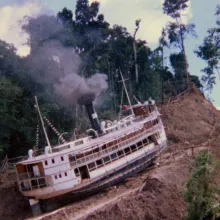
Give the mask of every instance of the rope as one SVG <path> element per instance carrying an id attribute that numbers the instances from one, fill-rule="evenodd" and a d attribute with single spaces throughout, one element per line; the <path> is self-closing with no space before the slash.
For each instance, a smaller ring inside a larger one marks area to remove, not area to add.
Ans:
<path id="1" fill-rule="evenodd" d="M 33 149 L 35 152 L 38 151 L 39 147 L 39 123 L 36 128 L 36 143 L 34 147 L 33 148 Z"/>
<path id="2" fill-rule="evenodd" d="M 49 126 L 55 133 L 64 145 L 64 143 L 68 143 L 66 141 L 62 136 L 62 135 L 52 124 L 44 115 L 43 117 L 44 119 Z"/>

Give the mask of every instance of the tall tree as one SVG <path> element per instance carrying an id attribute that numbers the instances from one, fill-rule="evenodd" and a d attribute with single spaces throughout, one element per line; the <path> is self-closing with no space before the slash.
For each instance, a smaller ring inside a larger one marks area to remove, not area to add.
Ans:
<path id="1" fill-rule="evenodd" d="M 170 44 L 180 49 L 180 51 L 183 55 L 184 60 L 184 70 L 186 77 L 186 86 L 189 87 L 190 85 L 190 78 L 188 69 L 188 65 L 185 47 L 184 40 L 186 36 L 190 33 L 194 33 L 194 29 L 195 25 L 193 24 L 189 24 L 187 25 L 182 22 L 181 16 L 181 12 L 187 8 L 189 4 L 189 0 L 165 0 L 163 4 L 163 7 L 164 13 L 168 15 L 176 21 L 174 22 L 170 22 L 167 26 L 167 31 Z"/>
<path id="2" fill-rule="evenodd" d="M 204 40 L 202 45 L 200 45 L 197 51 L 195 51 L 196 54 L 207 63 L 207 67 L 205 67 L 202 71 L 206 74 L 204 75 L 203 75 L 202 79 L 205 84 L 206 87 L 210 92 L 213 88 L 213 86 L 216 82 L 216 74 L 220 75 L 220 5 L 217 5 L 216 12 L 217 19 L 216 24 L 217 26 L 208 30 L 208 35 Z"/>
<path id="3" fill-rule="evenodd" d="M 136 25 L 135 30 L 133 36 L 133 45 L 134 55 L 135 71 L 136 80 L 136 84 L 138 84 L 139 80 L 138 79 L 139 76 L 138 71 L 137 56 L 136 41 L 136 35 L 139 29 L 141 20 L 136 20 L 135 23 L 135 27 Z"/>
<path id="4" fill-rule="evenodd" d="M 99 10 L 99 2 L 93 2 L 90 6 L 88 0 L 78 0 L 76 4 L 75 16 L 75 20 L 77 24 L 85 25 L 87 24 L 96 18 L 98 14 Z"/>
<path id="5" fill-rule="evenodd" d="M 159 39 L 159 48 L 158 48 L 161 53 L 161 69 L 160 73 L 161 77 L 161 101 L 163 105 L 164 102 L 164 73 L 166 72 L 162 70 L 165 70 L 164 63 L 164 49 L 167 45 L 168 47 L 168 43 L 166 39 L 166 31 L 163 27 L 160 38 Z"/>

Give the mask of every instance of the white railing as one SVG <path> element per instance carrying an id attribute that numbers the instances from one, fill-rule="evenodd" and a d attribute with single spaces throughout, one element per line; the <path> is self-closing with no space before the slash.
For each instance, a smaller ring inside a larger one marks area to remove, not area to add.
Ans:
<path id="1" fill-rule="evenodd" d="M 28 191 L 40 188 L 49 186 L 45 177 L 33 177 L 35 178 L 27 179 L 19 181 L 19 186 L 22 191 Z"/>
<path id="2" fill-rule="evenodd" d="M 146 131 L 145 131 L 141 133 L 134 137 L 132 137 L 121 142 L 116 144 L 113 146 L 107 149 L 101 150 L 100 152 L 94 153 L 91 155 L 86 156 L 70 163 L 72 168 L 74 167 L 78 167 L 78 165 L 81 165 L 85 163 L 89 163 L 87 162 L 90 161 L 92 162 L 93 159 L 97 159 L 101 157 L 108 156 L 110 152 L 113 153 L 117 152 L 118 150 L 122 150 L 127 147 L 130 146 L 131 146 L 143 140 L 145 136 L 146 138 L 149 136 L 154 132 L 160 128 L 160 124 L 159 124 Z M 149 130 L 152 130 L 150 133 Z"/>

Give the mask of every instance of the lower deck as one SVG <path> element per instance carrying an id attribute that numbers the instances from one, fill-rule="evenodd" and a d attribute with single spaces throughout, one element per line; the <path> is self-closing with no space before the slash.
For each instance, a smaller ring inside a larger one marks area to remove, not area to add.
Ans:
<path id="1" fill-rule="evenodd" d="M 104 165 L 95 170 L 91 171 L 88 170 L 88 166 L 82 166 L 78 168 L 79 172 L 79 176 L 73 179 L 68 180 L 64 182 L 61 182 L 55 185 L 50 185 L 46 187 L 39 188 L 32 190 L 23 191 L 23 193 L 26 197 L 40 199 L 47 199 L 61 195 L 70 192 L 77 192 L 75 193 L 83 192 L 87 192 L 92 190 L 96 190 L 103 187 L 107 187 L 109 184 L 113 184 L 122 178 L 121 177 L 126 178 L 126 176 L 133 175 L 133 173 L 137 171 L 137 167 L 142 164 L 144 166 L 140 166 L 140 170 L 144 167 L 152 160 L 166 147 L 166 140 L 157 145 L 153 143 L 137 148 L 132 152 L 124 157 L 119 158 L 117 161 L 110 163 Z M 78 182 L 74 181 L 78 177 Z"/>

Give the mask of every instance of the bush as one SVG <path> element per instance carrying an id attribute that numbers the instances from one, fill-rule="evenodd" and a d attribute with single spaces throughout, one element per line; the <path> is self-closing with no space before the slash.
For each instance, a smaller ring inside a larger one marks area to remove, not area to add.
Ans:
<path id="1" fill-rule="evenodd" d="M 213 179 L 215 172 L 217 164 L 214 160 L 212 155 L 208 152 L 200 152 L 196 158 L 192 162 L 189 167 L 190 171 L 190 177 L 187 183 L 185 192 L 184 194 L 185 198 L 188 203 L 188 214 L 186 219 L 190 220 L 201 219 L 205 219 L 216 218 L 219 207 L 218 204 L 219 192 L 213 182 Z"/>

